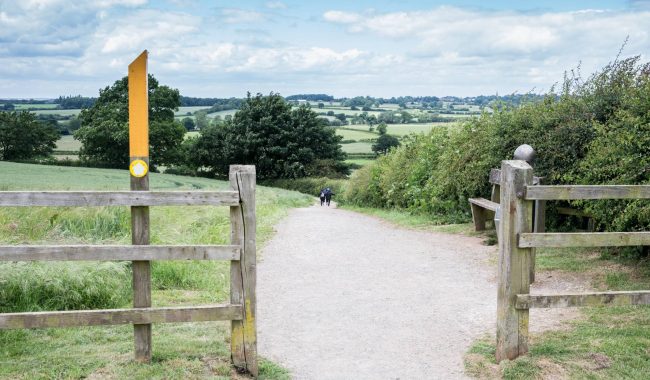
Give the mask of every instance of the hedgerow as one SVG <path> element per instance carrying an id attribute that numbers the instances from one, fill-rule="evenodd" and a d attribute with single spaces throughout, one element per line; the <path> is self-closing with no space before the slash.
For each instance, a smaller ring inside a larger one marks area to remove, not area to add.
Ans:
<path id="1" fill-rule="evenodd" d="M 398 207 L 418 213 L 435 214 L 437 220 L 451 222 L 470 219 L 468 197 L 490 196 L 489 170 L 500 166 L 502 160 L 511 158 L 516 147 L 525 143 L 534 147 L 537 153 L 534 169 L 535 175 L 544 177 L 544 184 L 650 184 L 650 63 L 641 64 L 639 56 L 615 61 L 585 80 L 576 72 L 565 76 L 560 88 L 554 87 L 541 101 L 529 102 L 517 107 L 499 105 L 494 111 L 468 120 L 455 127 L 436 127 L 427 135 L 412 138 L 366 167 L 355 172 L 350 180 L 343 201 L 356 205 L 387 208 Z M 595 216 L 601 230 L 642 230 L 650 227 L 650 207 L 647 201 L 581 201 L 572 204 Z"/>

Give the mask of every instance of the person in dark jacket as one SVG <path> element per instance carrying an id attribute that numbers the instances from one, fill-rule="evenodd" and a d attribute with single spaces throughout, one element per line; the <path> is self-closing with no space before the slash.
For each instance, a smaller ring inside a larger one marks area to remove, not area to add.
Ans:
<path id="1" fill-rule="evenodd" d="M 334 195 L 335 195 L 331 190 L 329 187 L 327 188 L 326 188 L 324 193 L 325 197 L 325 200 L 328 207 L 330 206 L 331 197 Z"/>
<path id="2" fill-rule="evenodd" d="M 319 199 L 320 197 L 320 203 L 322 207 L 325 202 L 326 197 L 325 196 L 325 190 L 327 189 L 322 189 L 320 193 Z"/>

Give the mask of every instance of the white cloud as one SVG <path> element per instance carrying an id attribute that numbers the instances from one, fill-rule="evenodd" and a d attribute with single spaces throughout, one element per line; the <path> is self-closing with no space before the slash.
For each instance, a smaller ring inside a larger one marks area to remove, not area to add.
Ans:
<path id="1" fill-rule="evenodd" d="M 361 15 L 355 13 L 339 11 L 328 11 L 324 13 L 323 18 L 327 21 L 335 23 L 348 24 L 355 23 L 362 19 Z"/>
<path id="2" fill-rule="evenodd" d="M 229 24 L 246 23 L 252 23 L 261 21 L 265 19 L 264 14 L 254 11 L 246 10 L 235 8 L 228 8 L 222 10 L 222 21 Z"/>
<path id="3" fill-rule="evenodd" d="M 286 9 L 287 7 L 287 5 L 280 1 L 270 1 L 266 3 L 265 6 L 270 9 Z"/>

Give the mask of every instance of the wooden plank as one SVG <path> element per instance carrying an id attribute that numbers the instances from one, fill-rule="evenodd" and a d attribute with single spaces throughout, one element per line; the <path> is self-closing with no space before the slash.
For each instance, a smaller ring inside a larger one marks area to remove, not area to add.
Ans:
<path id="1" fill-rule="evenodd" d="M 243 314 L 241 305 L 205 305 L 201 306 L 191 306 L 150 308 L 73 311 L 37 312 L 19 313 L 10 313 L 0 314 L 0 329 L 39 328 L 53 328 L 83 326 L 114 325 L 123 324 L 137 324 L 195 322 L 224 320 L 241 319 Z"/>
<path id="2" fill-rule="evenodd" d="M 233 321 L 231 328 L 231 349 L 233 364 L 238 367 L 247 371 L 256 378 L 258 374 L 256 319 L 256 230 L 255 197 L 256 178 L 254 166 L 231 165 L 229 175 L 231 187 L 238 192 L 241 200 L 240 206 L 231 208 L 232 244 L 243 246 L 241 261 L 231 261 L 231 303 L 241 303 L 244 307 L 244 317 L 242 321 Z"/>
<path id="3" fill-rule="evenodd" d="M 639 246 L 650 245 L 650 232 L 604 232 L 600 233 L 522 233 L 519 237 L 519 241 L 518 245 L 520 248 L 539 247 L 602 247 L 625 246 Z"/>
<path id="4" fill-rule="evenodd" d="M 496 169 L 492 168 L 490 172 L 489 177 L 489 183 L 496 185 L 499 185 L 501 181 L 501 171 L 500 169 Z M 532 183 L 533 185 L 537 185 L 541 184 L 542 177 L 533 176 L 533 180 Z"/>
<path id="5" fill-rule="evenodd" d="M 502 161 L 501 192 L 501 216 L 499 237 L 498 282 L 497 305 L 497 339 L 496 358 L 497 362 L 506 359 L 514 359 L 528 351 L 528 310 L 520 310 L 515 308 L 515 294 L 528 294 L 530 286 L 530 249 L 517 247 L 517 235 L 531 231 L 532 227 L 532 202 L 526 201 L 518 195 L 523 194 L 525 187 L 532 182 L 532 168 L 523 160 Z"/>
<path id="6" fill-rule="evenodd" d="M 472 199 L 470 199 L 470 203 L 473 223 L 474 223 L 475 231 L 482 231 L 486 229 L 486 210 L 478 205 L 472 202 Z"/>
<path id="7" fill-rule="evenodd" d="M 0 261 L 111 261 L 156 260 L 239 260 L 241 247 L 233 245 L 161 245 L 157 246 L 109 245 L 15 245 L 13 246 L 0 246 Z"/>
<path id="8" fill-rule="evenodd" d="M 132 266 L 133 308 L 149 308 L 152 306 L 151 299 L 151 262 L 144 260 L 133 260 Z M 145 206 L 131 206 L 131 221 L 132 245 L 150 245 L 150 222 L 149 207 Z M 135 360 L 141 362 L 150 362 L 152 357 L 152 325 L 148 323 L 146 324 L 134 324 L 134 338 Z M 143 177 L 138 177 L 130 176 L 130 184 L 134 194 L 142 193 L 149 190 L 149 177 L 148 174 Z M 149 157 L 131 157 L 131 162 L 137 159 L 143 160 L 149 166 Z"/>
<path id="9" fill-rule="evenodd" d="M 576 294 L 536 295 L 529 295 L 527 294 L 517 295 L 516 306 L 518 309 L 541 308 L 577 307 L 592 306 L 616 306 L 639 305 L 650 305 L 650 291 L 613 291 L 609 292 L 599 292 Z"/>
<path id="10" fill-rule="evenodd" d="M 525 197 L 529 200 L 567 200 L 590 199 L 650 199 L 650 185 L 589 185 L 585 186 L 581 185 L 565 185 L 561 186 L 527 186 Z"/>
<path id="11" fill-rule="evenodd" d="M 484 198 L 469 198 L 468 201 L 472 204 L 476 205 L 482 208 L 493 211 L 496 211 L 499 206 L 499 203 L 488 200 Z"/>
<path id="12" fill-rule="evenodd" d="M 84 206 L 88 207 L 101 206 L 186 206 L 201 205 L 224 206 L 239 205 L 238 193 L 230 191 L 158 191 L 154 192 L 144 191 L 140 192 L 120 191 L 50 191 L 46 192 L 30 191 L 9 191 L 0 193 L 0 206 Z"/>

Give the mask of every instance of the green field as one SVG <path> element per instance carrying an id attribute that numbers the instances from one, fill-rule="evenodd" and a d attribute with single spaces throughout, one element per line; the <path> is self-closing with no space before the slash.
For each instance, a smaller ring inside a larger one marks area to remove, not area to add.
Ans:
<path id="1" fill-rule="evenodd" d="M 30 111 L 38 115 L 50 115 L 71 116 L 77 116 L 81 111 L 81 109 L 53 109 L 49 110 L 40 110 Z"/>
<path id="2" fill-rule="evenodd" d="M 79 140 L 75 140 L 72 135 L 64 135 L 56 142 L 56 146 L 55 150 L 60 151 L 79 151 L 81 147 L 81 143 Z"/>
<path id="3" fill-rule="evenodd" d="M 153 327 L 153 361 L 152 365 L 135 363 L 132 359 L 133 334 L 131 325 L 60 329 L 0 330 L 0 378 L 136 378 L 140 379 L 159 378 L 179 379 L 192 378 L 230 378 L 232 370 L 229 364 L 229 323 L 218 322 L 158 324 Z M 32 208 L 0 207 L 0 244 L 130 244 L 129 208 L 125 207 L 55 208 L 36 207 Z M 153 262 L 152 275 L 153 289 L 152 296 L 153 306 L 167 306 L 226 302 L 229 296 L 229 266 L 227 262 L 186 261 Z M 0 190 L 125 190 L 129 188 L 129 173 L 125 170 L 115 170 L 46 166 L 0 162 Z M 227 207 L 151 207 L 151 244 L 223 244 L 229 241 L 229 211 Z M 77 286 L 64 282 L 70 270 L 91 270 L 94 266 L 77 262 L 62 263 L 0 263 L 0 281 L 6 290 L 12 289 L 31 295 L 37 289 L 45 287 L 52 289 Z M 314 198 L 299 193 L 259 186 L 257 190 L 258 238 L 260 248 L 273 233 L 273 227 L 291 208 L 309 205 Z M 151 190 L 226 189 L 228 182 L 197 178 L 151 173 Z M 260 378 L 288 378 L 287 372 L 263 360 Z M 41 283 L 35 274 L 47 272 L 46 283 Z M 129 294 L 131 285 L 128 280 L 119 286 Z M 10 275 L 17 271 L 25 274 L 18 279 Z M 130 299 L 117 307 L 130 307 Z M 20 281 L 21 287 L 13 287 L 13 281 Z M 48 298 L 59 297 L 55 291 Z M 109 268 L 103 264 L 96 267 Z"/>
<path id="4" fill-rule="evenodd" d="M 375 161 L 374 159 L 364 159 L 350 158 L 352 159 L 348 159 L 344 162 L 358 165 L 363 166 L 367 165 Z"/>
<path id="5" fill-rule="evenodd" d="M 54 109 L 58 107 L 58 104 L 13 104 L 15 110 L 26 110 L 30 108 L 49 109 Z"/>
<path id="6" fill-rule="evenodd" d="M 367 127 L 363 130 L 359 129 L 351 130 L 346 128 L 351 127 L 346 125 L 345 129 L 341 128 L 336 128 L 336 134 L 342 136 L 344 140 L 354 140 L 371 139 L 375 139 L 379 137 L 378 133 L 373 133 L 369 132 Z"/>
<path id="7" fill-rule="evenodd" d="M 211 118 L 213 118 L 217 116 L 221 116 L 223 118 L 228 115 L 233 115 L 238 111 L 236 110 L 226 110 L 224 111 L 220 111 L 208 114 L 207 116 Z"/>
<path id="8" fill-rule="evenodd" d="M 175 116 L 190 116 L 186 114 L 189 113 L 193 113 L 200 110 L 205 110 L 211 108 L 207 106 L 184 106 L 177 109 L 179 110 L 175 112 Z"/>
<path id="9" fill-rule="evenodd" d="M 371 149 L 372 143 L 362 142 L 355 142 L 357 143 L 344 144 L 340 145 L 342 146 L 342 150 L 347 153 L 373 153 Z"/>
<path id="10" fill-rule="evenodd" d="M 387 133 L 399 137 L 408 135 L 414 133 L 428 133 L 433 127 L 455 127 L 458 123 L 451 123 L 438 122 L 434 123 L 424 123 L 402 124 L 387 124 Z M 344 127 L 348 129 L 353 129 L 356 131 L 368 133 L 368 125 L 364 124 L 359 124 L 357 125 L 349 125 Z M 353 132 L 355 131 L 349 131 L 341 130 L 341 133 Z M 337 129 L 337 133 L 341 129 Z M 375 139 L 377 136 L 375 133 Z"/>

